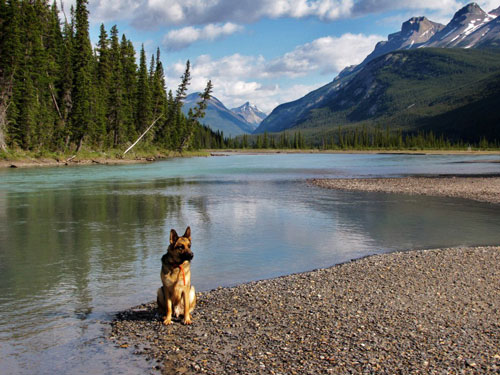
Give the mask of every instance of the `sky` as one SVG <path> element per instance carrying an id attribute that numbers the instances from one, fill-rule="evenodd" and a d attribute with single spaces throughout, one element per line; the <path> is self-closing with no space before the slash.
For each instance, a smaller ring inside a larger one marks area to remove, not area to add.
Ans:
<path id="1" fill-rule="evenodd" d="M 114 25 L 134 43 L 138 54 L 143 43 L 148 56 L 154 54 L 159 46 L 166 77 L 167 88 L 175 92 L 188 59 L 191 64 L 191 79 L 190 92 L 202 91 L 210 78 L 214 86 L 213 94 L 229 108 L 237 107 L 249 101 L 268 114 L 279 104 L 295 100 L 331 81 L 344 67 L 360 63 L 374 48 L 378 41 L 387 40 L 387 35 L 400 30 L 402 23 L 413 16 L 425 16 L 435 22 L 448 23 L 456 11 L 471 1 L 455 0 L 112 0 L 89 0 L 90 35 L 93 45 L 97 44 L 100 24 L 104 24 L 108 31 Z M 483 10 L 489 11 L 500 6 L 500 0 L 477 1 Z M 74 0 L 62 0 L 67 15 Z"/>

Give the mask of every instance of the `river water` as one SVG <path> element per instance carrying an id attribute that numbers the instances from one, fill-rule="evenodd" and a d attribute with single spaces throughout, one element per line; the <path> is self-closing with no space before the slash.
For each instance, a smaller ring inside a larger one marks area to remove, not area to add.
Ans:
<path id="1" fill-rule="evenodd" d="M 500 244 L 500 213 L 497 206 L 465 200 L 378 193 L 337 192 L 310 186 L 305 180 L 312 177 L 355 177 L 400 176 L 411 174 L 500 174 L 500 164 L 487 163 L 488 156 L 361 155 L 313 154 L 276 154 L 175 159 L 142 165 L 49 168 L 0 171 L 0 373 L 85 374 L 89 373 L 132 374 L 142 372 L 150 366 L 127 350 L 115 348 L 106 338 L 110 322 L 116 312 L 153 299 L 159 283 L 160 259 L 166 248 L 171 227 L 182 234 L 188 224 L 192 228 L 194 258 L 192 282 L 199 291 L 329 266 L 371 254 L 417 248 Z"/>

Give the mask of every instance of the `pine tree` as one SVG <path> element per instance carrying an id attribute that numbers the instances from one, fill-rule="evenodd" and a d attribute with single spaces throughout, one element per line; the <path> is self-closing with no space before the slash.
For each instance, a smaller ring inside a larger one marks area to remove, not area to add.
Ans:
<path id="1" fill-rule="evenodd" d="M 93 133 L 91 102 L 92 68 L 92 60 L 93 58 L 88 29 L 89 25 L 88 20 L 87 0 L 76 0 L 75 27 L 74 60 L 73 59 L 74 80 L 72 96 L 73 102 L 71 117 L 72 140 L 77 144 L 77 151 L 81 148 L 85 136 Z"/>
<path id="2" fill-rule="evenodd" d="M 35 1 L 33 5 L 35 24 L 31 23 L 28 27 L 34 27 L 39 28 L 38 39 L 34 46 L 34 50 L 32 54 L 32 72 L 36 72 L 35 78 L 36 92 L 36 121 L 34 142 L 31 146 L 39 150 L 52 148 L 55 127 L 60 119 L 60 115 L 57 100 L 57 93 L 55 90 L 55 85 L 59 72 L 59 63 L 58 55 L 60 48 L 61 38 L 57 8 L 54 3 L 51 9 L 47 1 Z"/>
<path id="3" fill-rule="evenodd" d="M 121 52 L 120 54 L 123 74 L 123 83 L 124 87 L 123 94 L 123 113 L 124 129 L 126 133 L 126 140 L 131 141 L 136 138 L 137 134 L 135 130 L 134 113 L 137 85 L 137 68 L 135 56 L 135 51 L 132 42 L 126 38 L 123 34 L 120 46 Z"/>
<path id="4" fill-rule="evenodd" d="M 74 51 L 74 12 L 72 7 L 71 9 L 71 19 L 69 23 L 66 19 L 63 28 L 62 36 L 63 38 L 62 49 L 60 53 L 60 57 L 61 61 L 60 66 L 60 74 L 57 81 L 57 89 L 59 93 L 59 101 L 62 120 L 56 130 L 56 139 L 55 143 L 61 147 L 68 148 L 71 139 L 70 116 L 72 111 L 73 103 L 72 95 L 73 91 L 74 73 L 73 67 Z"/>
<path id="5" fill-rule="evenodd" d="M 49 89 L 53 86 L 53 80 L 51 76 L 50 59 L 46 49 L 51 47 L 47 42 L 49 38 L 49 24 L 50 12 L 46 3 L 41 1 L 20 2 L 21 21 L 19 26 L 22 33 L 20 39 L 22 47 L 22 55 L 15 69 L 14 80 L 13 101 L 18 112 L 9 116 L 13 126 L 10 132 L 13 143 L 25 149 L 39 149 L 45 146 L 53 129 L 55 111 Z"/>
<path id="6" fill-rule="evenodd" d="M 207 101 L 211 98 L 211 94 L 213 86 L 210 80 L 209 80 L 204 91 L 200 96 L 200 100 L 197 104 L 194 110 L 190 109 L 187 120 L 184 127 L 185 131 L 182 138 L 180 142 L 179 151 L 182 152 L 186 148 L 190 146 L 191 139 L 193 135 L 199 119 L 205 117 L 205 110 L 207 107 Z"/>
<path id="7" fill-rule="evenodd" d="M 174 146 L 175 149 L 182 150 L 185 138 L 186 140 L 190 131 L 186 122 L 184 121 L 180 121 L 181 110 L 183 102 L 186 97 L 187 93 L 187 89 L 189 85 L 191 79 L 190 74 L 190 62 L 189 59 L 186 63 L 186 67 L 184 73 L 181 77 L 181 82 L 177 88 L 176 95 L 174 101 L 173 111 L 177 114 L 175 123 L 174 123 L 178 137 L 178 142 Z"/>
<path id="8" fill-rule="evenodd" d="M 97 88 L 96 109 L 96 132 L 100 134 L 105 134 L 107 131 L 107 127 L 108 121 L 107 114 L 110 91 L 111 63 L 112 60 L 110 55 L 108 35 L 105 28 L 104 24 L 101 24 L 99 38 L 97 46 L 97 60 L 96 75 L 95 79 Z"/>
<path id="9" fill-rule="evenodd" d="M 264 149 L 268 149 L 269 147 L 269 143 L 268 134 L 266 131 L 263 136 L 263 141 L 262 146 Z"/>
<path id="10" fill-rule="evenodd" d="M 22 36 L 21 24 L 21 8 L 18 0 L 2 0 L 0 3 L 0 49 L 2 56 L 0 60 L 0 149 L 5 150 L 8 142 L 11 146 L 14 142 L 11 135 L 13 129 L 16 125 L 15 120 L 18 114 L 18 108 L 13 98 L 16 89 L 15 78 L 22 55 L 21 34 Z"/>
<path id="11" fill-rule="evenodd" d="M 156 58 L 156 64 L 152 78 L 151 84 L 152 90 L 152 104 L 153 118 L 155 118 L 162 114 L 165 109 L 167 96 L 166 98 L 164 71 L 162 63 L 160 59 L 160 50 L 158 47 Z"/>
<path id="12" fill-rule="evenodd" d="M 60 135 L 60 130 L 64 122 L 63 112 L 61 106 L 61 93 L 62 91 L 60 86 L 61 76 L 61 72 L 63 68 L 63 57 L 64 41 L 60 25 L 59 12 L 56 1 L 54 0 L 50 10 L 50 16 L 48 25 L 49 29 L 49 32 L 47 40 L 47 50 L 49 58 L 48 74 L 51 78 L 49 85 L 49 89 L 52 100 L 53 107 L 55 108 L 56 114 L 50 139 L 49 141 L 51 149 L 56 150 L 62 148 L 63 144 Z"/>
<path id="13" fill-rule="evenodd" d="M 191 78 L 190 73 L 190 63 L 189 59 L 186 63 L 186 67 L 184 73 L 181 77 L 181 83 L 180 83 L 176 92 L 175 103 L 176 107 L 182 106 L 182 103 L 186 97 L 187 89 L 190 83 Z"/>
<path id="14" fill-rule="evenodd" d="M 136 129 L 138 134 L 144 132 L 151 122 L 152 115 L 151 114 L 151 96 L 150 92 L 148 72 L 146 64 L 146 57 L 144 47 L 143 45 L 140 52 L 140 62 L 138 74 L 137 92 L 136 101 Z"/>
<path id="15" fill-rule="evenodd" d="M 111 144 L 115 147 L 119 145 L 123 139 L 126 133 L 125 123 L 124 108 L 123 102 L 124 96 L 123 70 L 121 61 L 119 40 L 118 35 L 118 30 L 115 24 L 111 30 L 111 37 L 110 54 L 111 68 L 109 86 L 108 110 L 107 114 L 108 124 L 108 132 L 112 138 Z"/>
<path id="16" fill-rule="evenodd" d="M 160 56 L 160 50 L 158 47 L 155 61 L 156 65 L 150 82 L 151 83 L 152 99 L 152 115 L 153 119 L 161 118 L 160 119 L 157 126 L 156 137 L 156 142 L 165 147 L 170 143 L 170 138 L 168 122 L 168 108 L 167 95 L 165 86 L 164 71 Z"/>

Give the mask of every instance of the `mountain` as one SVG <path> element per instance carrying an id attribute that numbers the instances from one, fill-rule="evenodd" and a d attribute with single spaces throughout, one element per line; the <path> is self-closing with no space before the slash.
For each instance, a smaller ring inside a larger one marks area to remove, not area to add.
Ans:
<path id="1" fill-rule="evenodd" d="M 253 132 L 255 128 L 255 126 L 249 123 L 241 117 L 225 107 L 225 105 L 213 96 L 208 102 L 204 118 L 200 119 L 201 123 L 210 127 L 214 131 L 220 131 L 224 133 L 224 136 L 234 137 L 238 135 L 247 134 Z M 200 99 L 199 93 L 194 93 L 187 96 L 182 109 L 186 115 L 190 109 L 193 108 Z"/>
<path id="2" fill-rule="evenodd" d="M 232 108 L 231 111 L 239 115 L 242 119 L 251 124 L 254 125 L 254 131 L 260 124 L 267 116 L 264 112 L 260 111 L 257 106 L 253 105 L 247 102 L 241 106 L 236 108 Z"/>
<path id="3" fill-rule="evenodd" d="M 326 100 L 333 95 L 342 87 L 343 82 L 341 78 L 309 93 L 305 96 L 292 102 L 282 104 L 275 108 L 268 117 L 267 116 L 253 133 L 276 132 L 286 130 L 295 126 L 313 109 L 316 108 L 321 107 L 325 100 Z M 347 75 L 345 80 L 349 80 L 351 76 Z"/>
<path id="4" fill-rule="evenodd" d="M 330 136 L 341 126 L 345 129 L 379 127 L 414 132 L 421 130 L 442 134 L 451 139 L 462 139 L 476 142 L 483 136 L 491 140 L 500 139 L 500 113 L 497 108 L 500 95 L 500 49 L 449 49 L 426 48 L 422 49 L 394 51 L 371 61 L 347 84 L 340 88 L 334 95 L 323 101 L 323 105 L 309 112 L 295 129 L 300 129 L 311 138 Z"/>
<path id="5" fill-rule="evenodd" d="M 372 53 L 359 65 L 347 67 L 331 82 L 309 93 L 305 96 L 292 102 L 282 104 L 274 109 L 255 131 L 254 133 L 277 132 L 300 126 L 307 122 L 310 127 L 318 124 L 310 118 L 317 118 L 318 113 L 336 117 L 335 113 L 320 110 L 329 107 L 331 103 L 337 100 L 346 103 L 350 102 L 349 89 L 353 87 L 352 81 L 367 68 L 371 62 L 389 53 L 399 50 L 408 50 L 425 49 L 431 47 L 447 48 L 452 47 L 477 48 L 500 47 L 500 18 L 495 16 L 500 12 L 500 8 L 494 10 L 489 13 L 484 12 L 476 3 L 471 3 L 458 11 L 446 26 L 431 21 L 424 17 L 414 17 L 403 23 L 400 31 L 389 35 L 387 41 L 379 42 Z M 370 91 L 362 91 L 374 89 L 369 87 L 357 87 L 358 93 L 370 96 Z M 392 60 L 382 60 L 378 63 L 390 64 Z M 378 108 L 382 108 L 379 102 Z"/>
<path id="6" fill-rule="evenodd" d="M 475 47 L 480 41 L 480 37 L 475 40 L 470 39 L 470 35 L 491 21 L 496 17 L 485 12 L 475 3 L 471 3 L 461 9 L 457 12 L 445 28 L 434 34 L 434 36 L 421 46 L 424 47 L 439 47 L 443 48 L 458 47 L 468 48 Z"/>
<path id="7" fill-rule="evenodd" d="M 500 47 L 500 17 L 498 17 L 493 20 L 485 24 L 474 32 L 470 34 L 464 42 L 466 46 L 471 45 L 477 48 L 496 48 Z"/>
<path id="8" fill-rule="evenodd" d="M 377 44 L 373 52 L 366 57 L 362 64 L 363 65 L 377 57 L 396 50 L 414 48 L 427 42 L 437 33 L 444 29 L 445 25 L 433 22 L 424 17 L 413 17 L 402 24 L 401 31 L 389 35 L 387 41 L 382 41 Z"/>

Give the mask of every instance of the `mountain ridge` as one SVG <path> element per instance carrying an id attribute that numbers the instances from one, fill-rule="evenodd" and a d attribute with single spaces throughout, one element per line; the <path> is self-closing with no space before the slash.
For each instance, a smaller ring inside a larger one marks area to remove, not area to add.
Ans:
<path id="1" fill-rule="evenodd" d="M 252 133 L 254 131 L 255 127 L 240 116 L 228 109 L 220 100 L 213 96 L 207 101 L 207 107 L 205 111 L 205 117 L 199 119 L 201 123 L 209 127 L 214 131 L 219 131 L 224 133 L 224 136 L 234 137 L 239 135 Z M 186 97 L 182 110 L 186 115 L 190 109 L 193 108 L 200 99 L 199 93 L 192 93 Z"/>
<path id="2" fill-rule="evenodd" d="M 496 111 L 500 88 L 500 49 L 450 49 L 426 48 L 413 50 L 401 50 L 392 52 L 373 60 L 331 99 L 323 107 L 315 109 L 294 129 L 306 130 L 310 135 L 322 133 L 332 135 L 340 125 L 346 129 L 368 127 L 379 127 L 408 132 L 431 131 L 435 134 L 442 134 L 451 139 L 461 139 L 477 142 L 482 136 L 492 140 L 500 140 L 500 112 Z"/>
<path id="3" fill-rule="evenodd" d="M 268 115 L 263 112 L 256 106 L 247 101 L 242 105 L 238 107 L 233 108 L 230 110 L 242 118 L 242 119 L 251 124 L 254 125 L 254 131 L 267 116 Z"/>
<path id="4" fill-rule="evenodd" d="M 484 12 L 476 3 L 471 3 L 458 10 L 446 26 L 431 21 L 424 17 L 413 17 L 403 23 L 400 31 L 389 35 L 388 40 L 377 43 L 375 50 L 365 58 L 360 65 L 344 68 L 334 80 L 319 88 L 292 102 L 282 104 L 274 109 L 253 133 L 274 132 L 281 131 L 296 127 L 310 118 L 311 112 L 326 106 L 337 98 L 342 90 L 372 61 L 394 51 L 403 50 L 425 49 L 431 47 L 444 49 L 458 46 L 470 48 L 500 47 L 500 17 L 495 17 L 496 13 L 500 13 L 500 7 L 489 13 Z"/>

